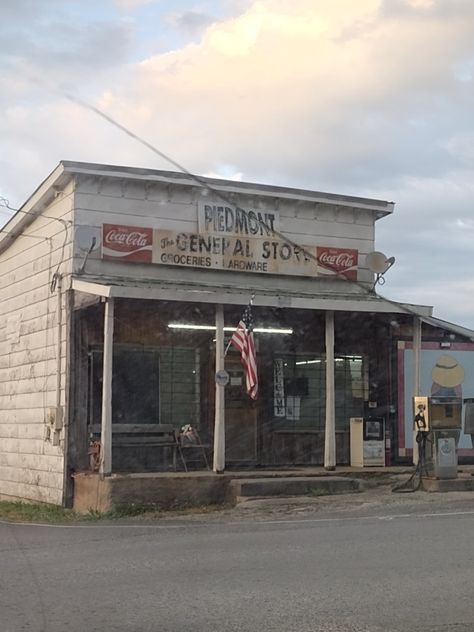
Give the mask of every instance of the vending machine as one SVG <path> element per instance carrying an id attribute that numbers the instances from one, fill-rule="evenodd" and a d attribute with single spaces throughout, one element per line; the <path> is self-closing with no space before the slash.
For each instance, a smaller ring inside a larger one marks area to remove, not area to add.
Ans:
<path id="1" fill-rule="evenodd" d="M 356 467 L 385 466 L 385 421 L 383 417 L 356 417 L 350 419 L 350 440 L 351 466 Z"/>

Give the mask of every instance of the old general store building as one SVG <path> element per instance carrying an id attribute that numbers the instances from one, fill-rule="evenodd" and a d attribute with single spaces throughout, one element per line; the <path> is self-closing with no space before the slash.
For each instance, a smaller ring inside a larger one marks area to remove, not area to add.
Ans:
<path id="1" fill-rule="evenodd" d="M 375 224 L 394 212 L 391 202 L 272 186 L 193 177 L 181 173 L 62 161 L 5 226 L 0 239 L 0 496 L 68 504 L 74 492 L 73 475 L 91 470 L 90 438 L 101 443 L 100 462 L 103 476 L 118 472 L 159 472 L 173 467 L 172 453 L 146 441 L 145 425 L 167 425 L 178 429 L 189 423 L 198 430 L 212 464 L 215 426 L 225 427 L 225 440 L 216 459 L 221 468 L 252 468 L 348 464 L 350 417 L 373 415 L 386 419 L 387 457 L 393 464 L 410 458 L 410 412 L 414 359 L 423 391 L 431 388 L 431 366 L 444 354 L 463 365 L 464 396 L 470 396 L 474 332 L 433 318 L 431 307 L 405 305 L 380 298 L 374 289 L 375 275 L 366 265 L 366 255 L 375 250 Z M 252 294 L 255 298 L 253 311 L 260 393 L 256 402 L 248 398 L 238 353 L 231 348 L 224 359 L 224 349 Z M 215 386 L 215 370 L 224 366 L 230 377 L 227 387 Z M 114 440 L 122 427 L 133 433 L 133 442 L 121 445 Z M 467 434 L 459 452 L 466 458 L 473 458 L 471 439 Z"/>

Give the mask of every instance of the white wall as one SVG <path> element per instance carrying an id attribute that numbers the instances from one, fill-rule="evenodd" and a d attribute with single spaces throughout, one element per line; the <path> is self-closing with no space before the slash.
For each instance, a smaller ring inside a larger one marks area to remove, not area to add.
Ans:
<path id="1" fill-rule="evenodd" d="M 51 292 L 50 286 L 53 273 L 57 270 L 66 276 L 62 286 L 67 287 L 72 266 L 71 228 L 74 186 L 70 184 L 43 210 L 44 214 L 33 222 L 0 256 L 0 498 L 21 498 L 58 504 L 62 503 L 64 460 L 63 432 L 48 437 L 45 420 L 47 410 L 56 405 L 57 363 L 57 292 Z M 62 343 L 61 406 L 65 405 L 65 375 L 66 353 L 65 296 L 63 293 L 63 324 L 61 333 Z M 69 223 L 67 231 L 62 223 L 53 218 L 59 218 Z"/>
<path id="2" fill-rule="evenodd" d="M 76 224 L 96 227 L 99 240 L 102 223 L 115 223 L 187 232 L 198 232 L 197 202 L 222 205 L 222 199 L 214 200 L 211 192 L 205 198 L 200 188 L 112 178 L 87 176 L 79 176 L 77 181 L 76 200 Z M 374 275 L 364 268 L 365 255 L 374 249 L 374 232 L 375 214 L 370 210 L 264 196 L 259 197 L 241 193 L 225 194 L 232 199 L 233 203 L 244 208 L 256 208 L 263 212 L 277 209 L 280 215 L 281 231 L 296 243 L 306 246 L 314 245 L 352 248 L 359 250 L 359 281 L 371 284 Z M 85 276 L 101 275 L 146 278 L 174 282 L 206 283 L 241 288 L 251 285 L 255 289 L 282 291 L 291 287 L 292 291 L 315 292 L 319 287 L 339 293 L 349 293 L 358 291 L 354 284 L 324 279 L 207 270 L 151 264 L 143 264 L 101 261 L 99 249 L 90 256 L 85 269 Z M 79 257 L 76 262 L 76 270 L 80 261 Z"/>

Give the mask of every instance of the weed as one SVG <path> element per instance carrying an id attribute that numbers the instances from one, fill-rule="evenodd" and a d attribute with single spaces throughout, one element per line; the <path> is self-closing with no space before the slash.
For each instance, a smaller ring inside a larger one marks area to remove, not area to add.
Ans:
<path id="1" fill-rule="evenodd" d="M 192 514 L 204 514 L 226 509 L 226 505 L 181 506 L 168 509 L 162 509 L 156 505 L 141 506 L 133 504 L 123 508 L 102 513 L 91 509 L 87 514 L 81 514 L 69 509 L 54 505 L 41 503 L 30 503 L 18 501 L 0 501 L 0 519 L 12 522 L 64 523 L 83 522 L 92 522 L 105 520 L 109 521 L 133 518 L 151 520 L 168 517 Z"/>

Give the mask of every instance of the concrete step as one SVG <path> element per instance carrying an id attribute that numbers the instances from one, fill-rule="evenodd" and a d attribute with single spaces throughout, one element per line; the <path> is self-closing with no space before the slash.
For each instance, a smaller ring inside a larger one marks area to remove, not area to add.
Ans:
<path id="1" fill-rule="evenodd" d="M 423 478 L 423 489 L 429 492 L 455 492 L 474 491 L 474 476 L 462 478 L 440 480 L 438 479 Z"/>
<path id="2" fill-rule="evenodd" d="M 321 476 L 319 477 L 288 477 L 248 479 L 234 479 L 230 481 L 230 488 L 231 496 L 234 500 L 255 497 L 308 495 L 308 494 L 323 495 L 359 492 L 366 489 L 366 482 L 354 478 L 331 476 Z"/>

